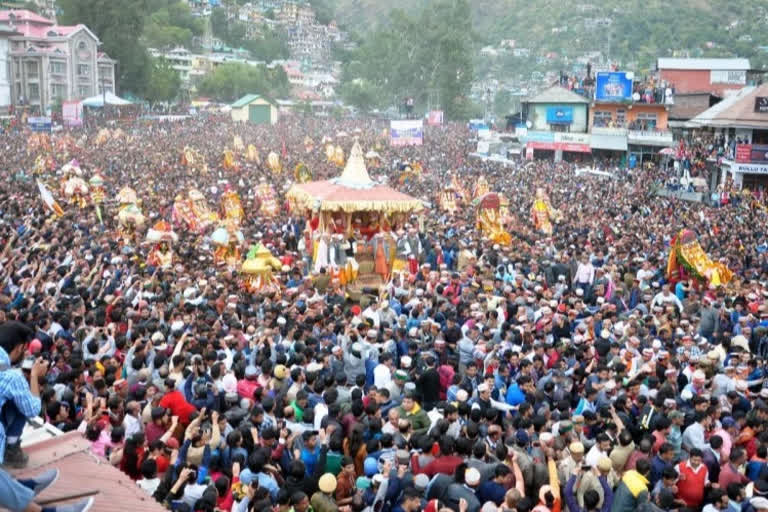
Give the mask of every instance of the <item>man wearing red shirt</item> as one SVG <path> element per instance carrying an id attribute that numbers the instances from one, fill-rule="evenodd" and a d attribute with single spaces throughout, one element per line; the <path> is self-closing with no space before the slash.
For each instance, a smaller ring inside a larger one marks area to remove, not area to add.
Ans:
<path id="1" fill-rule="evenodd" d="M 440 455 L 428 464 L 422 468 L 419 465 L 419 454 L 412 455 L 411 464 L 414 474 L 423 473 L 430 477 L 438 473 L 449 475 L 453 475 L 457 466 L 463 462 L 463 458 L 453 455 L 454 447 L 454 439 L 448 436 L 445 436 L 439 441 Z"/>
<path id="2" fill-rule="evenodd" d="M 177 416 L 180 422 L 183 426 L 187 426 L 190 422 L 189 415 L 197 410 L 193 405 L 189 404 L 183 394 L 179 391 L 175 389 L 175 381 L 172 379 L 166 379 L 165 384 L 167 392 L 160 401 L 159 406 L 170 410 L 172 416 Z"/>

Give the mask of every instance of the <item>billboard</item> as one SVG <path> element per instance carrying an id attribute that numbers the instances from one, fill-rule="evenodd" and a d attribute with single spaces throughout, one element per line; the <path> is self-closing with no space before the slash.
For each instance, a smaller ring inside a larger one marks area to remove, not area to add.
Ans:
<path id="1" fill-rule="evenodd" d="M 762 96 L 755 98 L 755 105 L 754 112 L 763 114 L 764 113 L 768 113 L 768 97 Z"/>
<path id="2" fill-rule="evenodd" d="M 632 98 L 633 86 L 632 76 L 625 72 L 598 72 L 596 77 L 595 100 L 600 101 L 614 101 L 618 102 L 625 101 L 631 101 Z"/>
<path id="3" fill-rule="evenodd" d="M 62 104 L 62 115 L 65 126 L 80 126 L 83 122 L 83 104 L 79 101 L 64 101 Z"/>
<path id="4" fill-rule="evenodd" d="M 422 120 L 402 120 L 398 121 L 392 120 L 390 126 L 390 142 L 391 146 L 423 145 L 423 125 Z"/>
<path id="5" fill-rule="evenodd" d="M 752 145 L 748 144 L 737 144 L 735 152 L 735 161 L 742 163 L 747 163 L 751 161 Z"/>

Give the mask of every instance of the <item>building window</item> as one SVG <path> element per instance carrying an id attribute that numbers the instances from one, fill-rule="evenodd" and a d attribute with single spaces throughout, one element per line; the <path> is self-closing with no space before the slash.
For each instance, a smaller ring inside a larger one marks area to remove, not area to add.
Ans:
<path id="1" fill-rule="evenodd" d="M 28 79 L 38 79 L 38 63 L 35 61 L 25 61 L 25 71 Z"/>
<path id="2" fill-rule="evenodd" d="M 29 101 L 35 102 L 40 100 L 40 93 L 39 84 L 34 83 L 30 83 L 28 86 L 28 91 Z"/>
<path id="3" fill-rule="evenodd" d="M 78 76 L 82 77 L 86 77 L 90 75 L 90 66 L 87 64 L 78 64 Z"/>
<path id="4" fill-rule="evenodd" d="M 616 116 L 616 126 L 619 127 L 624 127 L 626 123 L 626 110 L 624 109 L 617 109 Z"/>
<path id="5" fill-rule="evenodd" d="M 62 75 L 66 73 L 66 63 L 62 61 L 52 60 L 49 63 L 49 70 L 51 74 L 58 74 Z"/>
<path id="6" fill-rule="evenodd" d="M 52 83 L 51 86 L 51 99 L 54 100 L 58 99 L 62 99 L 62 100 L 66 98 L 66 87 L 64 84 Z"/>
<path id="7" fill-rule="evenodd" d="M 607 127 L 611 125 L 612 119 L 612 113 L 609 111 L 603 111 L 595 110 L 593 117 L 593 126 L 598 127 Z"/>
<path id="8" fill-rule="evenodd" d="M 89 97 L 91 93 L 90 91 L 90 87 L 86 86 L 80 86 L 78 89 L 79 97 L 81 98 L 85 98 Z"/>
<path id="9" fill-rule="evenodd" d="M 636 119 L 634 123 L 633 129 L 645 131 L 655 131 L 657 123 L 657 113 L 638 113 Z"/>

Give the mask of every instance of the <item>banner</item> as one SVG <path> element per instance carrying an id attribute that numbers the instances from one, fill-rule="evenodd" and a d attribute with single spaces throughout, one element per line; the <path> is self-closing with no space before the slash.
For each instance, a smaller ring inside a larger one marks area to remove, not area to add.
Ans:
<path id="1" fill-rule="evenodd" d="M 434 110 L 429 112 L 427 121 L 428 125 L 436 126 L 437 125 L 442 125 L 443 121 L 443 111 Z"/>
<path id="2" fill-rule="evenodd" d="M 747 163 L 751 161 L 752 145 L 748 144 L 736 144 L 735 161 L 741 163 Z"/>
<path id="3" fill-rule="evenodd" d="M 392 120 L 390 127 L 390 142 L 391 146 L 423 145 L 423 125 L 422 120 L 404 120 L 398 121 Z"/>
<path id="4" fill-rule="evenodd" d="M 755 97 L 755 105 L 754 112 L 764 114 L 768 113 L 768 97 L 763 96 L 761 97 Z"/>
<path id="5" fill-rule="evenodd" d="M 768 145 L 755 145 L 751 145 L 749 162 L 754 163 L 768 163 Z"/>
<path id="6" fill-rule="evenodd" d="M 50 117 L 33 117 L 31 116 L 27 118 L 27 123 L 30 129 L 35 132 L 51 132 L 52 125 Z"/>
<path id="7" fill-rule="evenodd" d="M 631 101 L 633 85 L 632 79 L 627 77 L 627 72 L 598 72 L 596 77 L 595 100 L 602 101 L 615 101 L 619 102 L 626 101 Z"/>
<path id="8" fill-rule="evenodd" d="M 62 104 L 62 115 L 65 126 L 81 126 L 83 122 L 83 104 L 79 101 L 64 101 Z"/>

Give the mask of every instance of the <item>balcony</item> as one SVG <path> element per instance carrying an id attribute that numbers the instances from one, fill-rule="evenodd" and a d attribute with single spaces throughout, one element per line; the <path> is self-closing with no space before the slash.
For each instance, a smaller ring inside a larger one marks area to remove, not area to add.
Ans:
<path id="1" fill-rule="evenodd" d="M 591 132 L 594 135 L 622 136 L 626 136 L 628 132 L 627 128 L 619 127 L 603 127 L 593 126 Z"/>
<path id="2" fill-rule="evenodd" d="M 673 133 L 669 131 L 645 130 L 628 130 L 628 142 L 631 144 L 670 147 L 674 145 Z"/>

